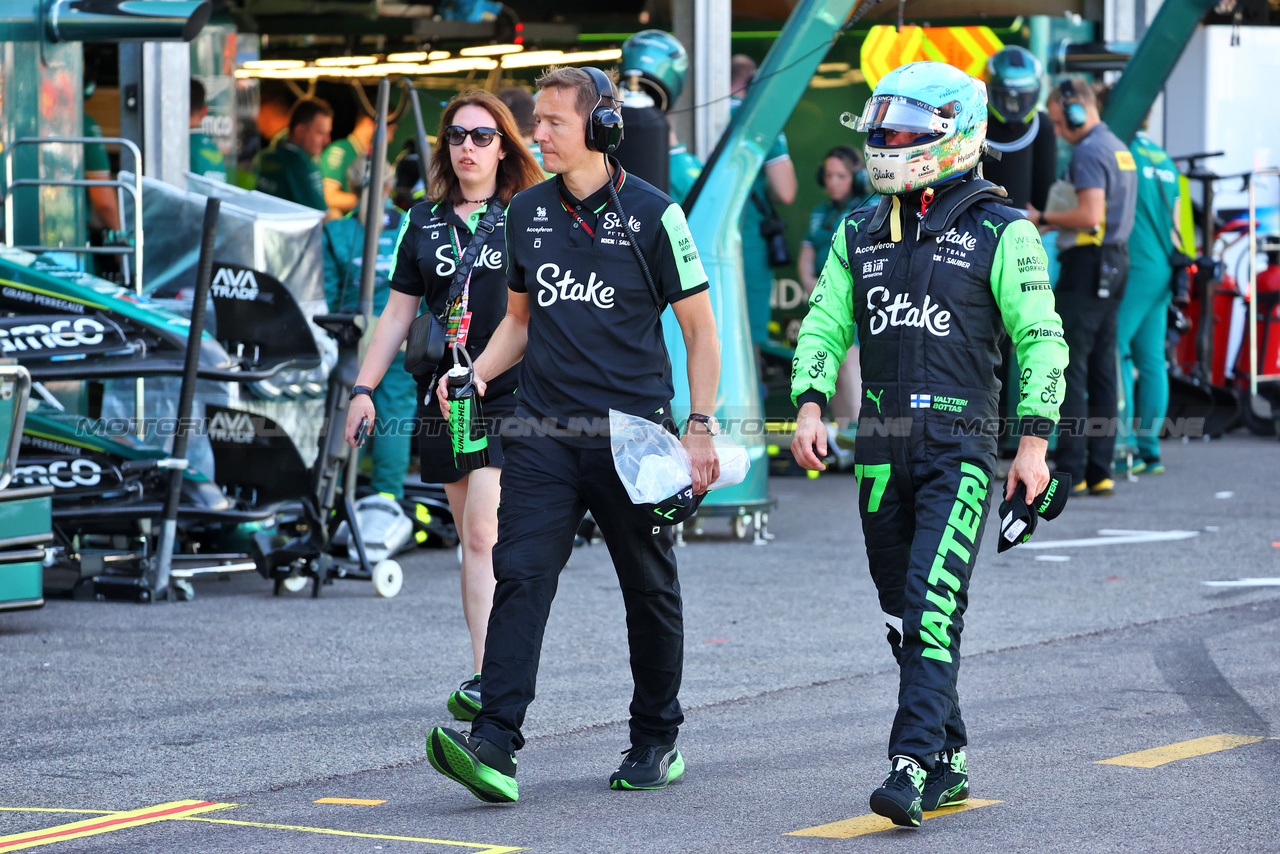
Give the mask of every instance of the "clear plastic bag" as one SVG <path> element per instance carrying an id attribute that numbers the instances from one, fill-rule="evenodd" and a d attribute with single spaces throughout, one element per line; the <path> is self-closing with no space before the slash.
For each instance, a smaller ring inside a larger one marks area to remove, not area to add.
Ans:
<path id="1" fill-rule="evenodd" d="M 633 503 L 646 504 L 659 502 L 691 485 L 692 481 L 689 457 L 677 437 L 660 425 L 641 417 L 609 409 L 611 445 L 616 470 Z"/>
<path id="2" fill-rule="evenodd" d="M 692 484 L 690 458 L 677 437 L 661 426 L 641 417 L 610 409 L 611 446 L 616 470 L 633 503 L 640 504 L 658 503 Z M 750 466 L 746 448 L 719 434 L 714 441 L 720 464 L 720 475 L 710 488 L 714 489 L 731 486 L 743 481 Z"/>

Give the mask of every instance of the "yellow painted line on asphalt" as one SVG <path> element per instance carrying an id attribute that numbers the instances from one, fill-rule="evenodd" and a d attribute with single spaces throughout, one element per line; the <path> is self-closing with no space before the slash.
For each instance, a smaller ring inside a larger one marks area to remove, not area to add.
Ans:
<path id="1" fill-rule="evenodd" d="M 1176 761 L 1230 749 L 1268 739 L 1264 737 L 1226 734 L 1219 734 L 1195 739 L 1123 755 L 1093 763 L 1146 768 L 1153 768 Z"/>
<path id="2" fill-rule="evenodd" d="M 890 819 L 874 814 L 869 814 L 840 821 L 786 833 L 784 835 L 806 836 L 841 839 L 881 832 L 898 828 Z M 928 820 L 946 815 L 1001 803 L 1003 801 L 970 798 L 965 804 L 924 812 L 923 819 Z"/>
<path id="3" fill-rule="evenodd" d="M 506 854 L 526 849 L 519 847 L 499 846 L 491 844 L 365 833 L 323 828 L 204 818 L 194 816 L 183 820 L 215 824 L 285 830 L 361 838 L 412 842 L 478 849 L 474 854 Z"/>
<path id="4" fill-rule="evenodd" d="M 15 851 L 114 831 L 192 815 L 196 813 L 230 808 L 236 805 L 198 800 L 185 800 L 166 803 L 134 810 L 101 814 L 97 817 L 58 826 L 0 837 L 0 852 Z"/>
<path id="5" fill-rule="evenodd" d="M 338 798 L 328 797 L 313 801 L 313 803 L 320 804 L 360 805 L 378 805 L 386 803 L 386 800 L 361 799 L 353 798 Z"/>
<path id="6" fill-rule="evenodd" d="M 56 808 L 3 807 L 0 807 L 0 811 L 23 812 L 69 813 L 78 814 L 110 815 L 116 812 L 111 810 L 99 810 Z"/>

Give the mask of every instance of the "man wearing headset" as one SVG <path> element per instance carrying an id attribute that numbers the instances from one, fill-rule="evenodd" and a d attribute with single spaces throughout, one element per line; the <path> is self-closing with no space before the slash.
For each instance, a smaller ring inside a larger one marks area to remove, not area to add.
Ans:
<path id="1" fill-rule="evenodd" d="M 525 744 L 520 729 L 532 698 L 542 639 L 559 574 L 569 556 L 580 520 L 588 508 L 603 534 L 618 576 L 626 609 L 634 692 L 630 708 L 630 750 L 609 783 L 613 789 L 660 789 L 683 772 L 684 760 L 674 744 L 683 718 L 678 698 L 683 662 L 682 605 L 670 527 L 655 526 L 646 513 L 630 501 L 614 467 L 608 436 L 608 410 L 616 409 L 674 427 L 670 403 L 674 388 L 659 315 L 670 303 L 687 344 L 691 413 L 682 443 L 692 459 L 692 492 L 701 495 L 719 474 L 712 439 L 720 348 L 706 278 L 682 211 L 668 196 L 627 172 L 610 155 L 623 135 L 618 93 L 610 76 L 595 68 L 554 67 L 536 81 L 535 136 L 553 178 L 513 197 L 507 216 L 508 312 L 474 367 L 477 385 L 522 361 L 516 414 L 519 436 L 503 436 L 506 459 L 493 560 L 497 581 L 483 665 L 482 705 L 469 734 L 434 727 L 427 744 L 434 767 L 488 803 L 517 800 L 515 752 Z M 651 276 L 646 277 L 631 243 L 635 240 Z"/>
<path id="2" fill-rule="evenodd" d="M 1067 210 L 1041 211 L 1028 204 L 1028 218 L 1043 230 L 1056 229 L 1061 269 L 1055 289 L 1056 306 L 1070 353 L 1056 455 L 1058 468 L 1072 476 L 1073 492 L 1107 496 L 1114 494 L 1112 471 L 1118 409 L 1117 366 L 1117 329 L 1118 309 L 1129 269 L 1127 242 L 1134 225 L 1137 194 L 1137 167 L 1132 153 L 1100 119 L 1095 93 L 1086 81 L 1068 78 L 1050 92 L 1047 109 L 1057 135 L 1074 146 L 1067 177 L 1076 190 L 1077 204 Z"/>

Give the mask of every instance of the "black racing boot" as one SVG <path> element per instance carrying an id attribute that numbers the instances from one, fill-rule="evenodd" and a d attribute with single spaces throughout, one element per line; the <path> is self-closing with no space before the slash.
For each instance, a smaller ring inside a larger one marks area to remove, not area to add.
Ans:
<path id="1" fill-rule="evenodd" d="M 890 819 L 896 825 L 907 827 L 918 827 L 922 819 L 922 790 L 927 773 L 914 758 L 897 754 L 892 761 L 892 769 L 882 786 L 874 791 L 870 798 L 870 808 L 877 814 Z"/>

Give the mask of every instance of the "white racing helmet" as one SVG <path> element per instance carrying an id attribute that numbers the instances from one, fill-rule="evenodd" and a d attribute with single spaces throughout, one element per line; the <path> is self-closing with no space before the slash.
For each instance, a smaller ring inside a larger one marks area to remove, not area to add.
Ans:
<path id="1" fill-rule="evenodd" d="M 923 189 L 974 168 L 978 163 L 985 142 L 988 111 L 985 84 L 949 64 L 933 61 L 908 63 L 888 73 L 878 83 L 859 118 L 845 112 L 840 121 L 851 129 L 868 134 L 864 148 L 869 183 L 880 194 L 895 195 Z M 889 145 L 885 138 L 888 131 L 904 131 L 926 135 L 906 145 Z"/>

